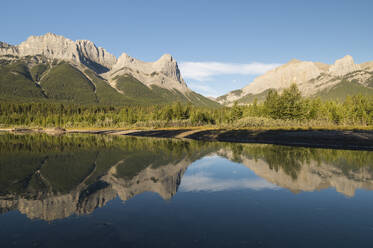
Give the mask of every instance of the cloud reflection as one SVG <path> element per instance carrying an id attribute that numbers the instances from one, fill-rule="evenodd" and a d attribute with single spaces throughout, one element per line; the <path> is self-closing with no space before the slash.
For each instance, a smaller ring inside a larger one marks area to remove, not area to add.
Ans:
<path id="1" fill-rule="evenodd" d="M 246 178 L 238 179 L 231 179 L 217 178 L 207 175 L 203 173 L 191 175 L 185 175 L 182 180 L 180 187 L 180 191 L 186 192 L 201 191 L 212 191 L 214 192 L 219 191 L 223 191 L 235 189 L 246 189 L 257 190 L 270 189 L 274 190 L 279 189 L 279 187 L 266 181 L 263 179 L 244 179 Z"/>

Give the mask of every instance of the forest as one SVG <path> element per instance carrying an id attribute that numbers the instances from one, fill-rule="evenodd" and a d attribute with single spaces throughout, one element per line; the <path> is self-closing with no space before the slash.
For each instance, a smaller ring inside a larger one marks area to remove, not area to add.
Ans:
<path id="1" fill-rule="evenodd" d="M 0 101 L 0 124 L 1 128 L 12 127 L 34 127 L 91 128 L 158 128 L 181 127 L 198 127 L 241 128 L 350 128 L 366 128 L 370 129 L 373 125 L 373 97 L 360 95 L 349 96 L 343 101 L 332 100 L 324 101 L 318 98 L 307 98 L 302 96 L 297 86 L 294 84 L 280 93 L 274 90 L 269 91 L 264 101 L 260 102 L 256 100 L 250 105 L 240 105 L 236 103 L 230 107 L 206 108 L 178 102 L 172 104 L 147 106 L 141 105 L 114 106 L 94 105 L 83 105 L 39 102 L 31 103 L 20 103 Z"/>

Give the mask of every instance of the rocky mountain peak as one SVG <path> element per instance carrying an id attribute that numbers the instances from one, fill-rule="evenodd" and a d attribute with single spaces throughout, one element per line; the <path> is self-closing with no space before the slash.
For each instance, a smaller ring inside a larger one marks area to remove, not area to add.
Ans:
<path id="1" fill-rule="evenodd" d="M 111 69 L 113 66 L 117 61 L 116 57 L 113 55 L 109 53 L 104 49 L 100 47 L 97 47 L 92 41 L 86 40 L 77 40 L 75 43 L 81 59 L 86 59 L 86 58 L 92 62 L 96 63 L 96 67 L 99 65 L 103 66 L 102 71 L 98 71 L 101 72 L 105 72 L 104 68 Z"/>
<path id="2" fill-rule="evenodd" d="M 334 64 L 330 67 L 328 73 L 335 76 L 342 76 L 354 71 L 360 70 L 360 66 L 354 63 L 352 56 L 348 55 L 346 55 L 346 56 L 340 59 L 336 60 Z"/>
<path id="3" fill-rule="evenodd" d="M 181 78 L 179 69 L 177 63 L 170 54 L 165 54 L 161 56 L 161 58 L 154 63 L 154 68 L 155 68 L 160 72 L 169 77 L 173 78 L 178 81 L 181 81 Z"/>
<path id="4" fill-rule="evenodd" d="M 173 61 L 173 57 L 169 54 L 164 54 L 157 60 L 159 61 L 166 62 L 170 61 L 171 62 Z"/>
<path id="5" fill-rule="evenodd" d="M 139 80 L 145 82 L 149 85 L 157 85 L 164 88 L 172 88 L 177 89 L 182 92 L 189 91 L 182 77 L 179 69 L 177 63 L 170 54 L 165 54 L 160 57 L 157 61 L 153 62 L 145 62 L 134 58 L 125 53 L 123 53 L 118 59 L 112 70 L 114 73 L 114 77 L 121 74 L 130 74 Z"/>
<path id="6" fill-rule="evenodd" d="M 320 75 L 322 71 L 313 62 L 296 60 L 293 59 L 287 63 L 276 68 L 254 79 L 254 81 L 243 89 L 243 94 L 257 94 L 271 88 L 276 89 L 280 89 L 289 87 L 293 83 L 302 83 L 307 81 Z"/>
<path id="7" fill-rule="evenodd" d="M 91 41 L 83 40 L 73 41 L 60 35 L 57 35 L 53 33 L 47 33 L 40 36 L 31 36 L 25 41 L 16 46 L 9 47 L 9 45 L 0 45 L 0 55 L 11 55 L 19 57 L 27 56 L 42 55 L 50 59 L 55 59 L 69 61 L 76 64 L 82 63 L 100 73 L 101 72 L 108 71 L 116 62 L 115 56 L 109 53 L 102 48 L 98 47 Z"/>
<path id="8" fill-rule="evenodd" d="M 116 64 L 115 64 L 113 69 L 115 68 L 120 69 L 118 68 L 128 66 L 133 63 L 135 64 L 138 63 L 138 62 L 139 61 L 134 58 L 130 56 L 126 53 L 122 53 L 119 57 Z"/>
<path id="9" fill-rule="evenodd" d="M 28 39 L 17 46 L 18 50 L 18 56 L 39 55 L 43 55 L 48 58 L 53 59 L 69 60 L 78 63 L 79 61 L 79 56 L 78 52 L 76 48 L 75 42 L 62 36 L 57 35 L 52 33 L 48 33 L 40 36 L 30 36 Z"/>

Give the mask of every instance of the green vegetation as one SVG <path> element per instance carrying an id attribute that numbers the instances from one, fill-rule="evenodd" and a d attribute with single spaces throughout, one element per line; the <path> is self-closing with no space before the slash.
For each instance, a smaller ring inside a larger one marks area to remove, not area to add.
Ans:
<path id="1" fill-rule="evenodd" d="M 46 95 L 49 99 L 61 100 L 73 103 L 79 103 L 83 104 L 94 103 L 98 103 L 95 93 L 95 86 L 78 70 L 69 64 L 67 63 L 61 63 L 56 66 L 52 68 L 48 74 L 41 80 L 40 84 L 44 91 Z"/>
<path id="2" fill-rule="evenodd" d="M 12 63 L 8 63 L 8 61 L 4 61 L 0 60 L 0 98 L 3 98 L 19 100 L 23 98 L 37 99 L 38 98 L 44 98 L 44 96 L 41 89 L 35 85 L 29 70 L 25 63 L 21 62 Z"/>
<path id="3" fill-rule="evenodd" d="M 249 104 L 255 102 L 253 101 L 261 102 L 265 100 L 268 93 L 269 93 L 270 89 L 269 89 L 257 94 L 250 94 L 246 95 L 238 100 L 237 102 L 240 104 Z"/>
<path id="4" fill-rule="evenodd" d="M 192 103 L 197 106 L 215 107 L 219 107 L 219 104 L 198 94 L 193 92 L 187 93 L 185 95 L 175 89 L 171 90 L 166 89 L 155 85 L 148 87 L 136 79 L 129 75 L 125 75 L 114 78 L 117 83 L 117 87 L 130 102 L 135 103 L 142 105 L 157 104 L 165 104 L 174 102 L 187 103 L 185 104 Z"/>
<path id="5" fill-rule="evenodd" d="M 321 125 L 348 125 L 352 125 L 366 126 L 373 125 L 373 97 L 371 96 L 356 95 L 352 97 L 348 96 L 343 102 L 337 101 L 323 101 L 318 98 L 306 98 L 302 97 L 300 92 L 294 83 L 290 88 L 286 89 L 280 94 L 273 90 L 269 91 L 264 102 L 259 104 L 255 100 L 252 105 L 242 109 L 246 110 L 243 115 L 254 117 L 271 118 L 275 120 L 286 121 L 296 121 L 304 123 L 306 125 Z"/>
<path id="6" fill-rule="evenodd" d="M 317 98 L 303 98 L 296 86 L 292 85 L 289 89 L 286 89 L 280 94 L 273 90 L 269 91 L 264 102 L 260 103 L 255 102 L 251 105 L 243 106 L 236 104 L 232 107 L 218 108 L 209 108 L 197 107 L 190 104 L 176 103 L 165 105 L 141 106 L 142 105 L 124 106 L 74 105 L 42 103 L 27 103 L 21 104 L 4 102 L 0 104 L 0 122 L 2 126 L 54 127 L 58 126 L 67 128 L 78 127 L 107 127 L 119 128 L 140 127 L 148 127 L 152 128 L 167 127 L 209 126 L 235 128 L 250 128 L 257 127 L 262 128 L 291 127 L 318 128 L 323 127 L 336 128 L 350 126 L 368 127 L 373 125 L 373 97 L 359 95 L 346 98 L 344 102 L 336 101 L 323 101 Z"/>
<path id="7" fill-rule="evenodd" d="M 39 82 L 43 74 L 43 73 L 47 71 L 49 67 L 47 64 L 37 64 L 30 69 L 30 73 L 34 82 Z"/>
<path id="8" fill-rule="evenodd" d="M 349 82 L 351 81 L 342 80 L 341 82 L 334 86 L 330 89 L 319 92 L 319 93 L 315 95 L 321 98 L 321 99 L 328 100 L 343 100 L 348 96 L 361 94 L 359 95 L 372 96 L 373 96 L 373 88 L 363 86 L 363 85 L 354 81 Z"/>
<path id="9" fill-rule="evenodd" d="M 101 78 L 95 73 L 93 71 L 89 70 L 85 70 L 86 75 L 92 80 L 92 82 L 96 87 L 96 95 L 98 99 L 98 102 L 103 105 L 118 105 L 131 104 L 133 103 L 133 99 L 131 99 L 121 94 L 116 90 L 109 85 Z"/>
<path id="10" fill-rule="evenodd" d="M 369 151 L 343 150 L 295 147 L 272 145 L 246 144 L 232 144 L 226 143 L 227 147 L 229 145 L 233 153 L 233 157 L 236 162 L 242 162 L 242 158 L 258 160 L 260 159 L 266 162 L 271 169 L 277 171 L 282 170 L 294 179 L 298 177 L 299 172 L 303 166 L 315 163 L 320 166 L 323 164 L 331 165 L 341 170 L 347 178 L 352 178 L 354 173 L 359 169 L 364 168 L 366 173 L 373 174 L 373 153 Z"/>
<path id="11" fill-rule="evenodd" d="M 149 98 L 152 100 L 151 98 L 154 97 L 159 98 L 151 91 L 152 90 L 136 79 L 129 75 L 125 75 L 123 76 L 115 77 L 114 80 L 116 80 L 117 86 L 117 88 L 121 91 L 127 96 L 134 99 L 139 98 L 143 101 Z"/>

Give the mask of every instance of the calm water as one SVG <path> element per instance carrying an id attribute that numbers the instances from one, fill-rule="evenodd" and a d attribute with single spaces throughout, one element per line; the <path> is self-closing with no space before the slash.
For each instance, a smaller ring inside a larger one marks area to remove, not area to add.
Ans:
<path id="1" fill-rule="evenodd" d="M 0 247 L 207 247 L 372 247 L 373 238 L 373 152 L 284 147 L 269 145 L 210 143 L 161 139 L 81 135 L 54 136 L 38 135 L 17 135 L 1 134 L 0 139 Z"/>

